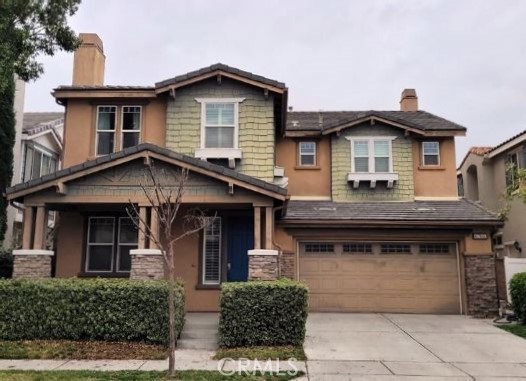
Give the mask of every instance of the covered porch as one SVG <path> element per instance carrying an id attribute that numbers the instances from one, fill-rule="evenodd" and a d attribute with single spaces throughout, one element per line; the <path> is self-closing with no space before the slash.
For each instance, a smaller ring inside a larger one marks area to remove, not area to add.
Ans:
<path id="1" fill-rule="evenodd" d="M 240 174 L 225 168 L 190 158 L 192 165 L 183 160 L 167 160 L 173 159 L 147 149 L 102 163 L 72 171 L 68 169 L 59 172 L 49 181 L 10 190 L 9 198 L 24 203 L 23 241 L 21 250 L 15 251 L 14 277 L 21 277 L 62 277 L 117 277 L 135 279 L 160 279 L 164 277 L 164 259 L 158 246 L 136 227 L 126 210 L 133 203 L 137 208 L 143 222 L 153 231 L 159 231 L 161 225 L 157 214 L 144 195 L 140 186 L 146 160 L 155 160 L 158 167 L 166 171 L 166 179 L 171 180 L 173 171 L 185 165 L 190 172 L 178 218 L 171 227 L 177 236 L 184 231 L 184 216 L 190 209 L 199 208 L 212 222 L 204 229 L 181 239 L 174 247 L 176 275 L 185 282 L 188 311 L 217 311 L 220 283 L 227 281 L 243 281 L 251 279 L 276 279 L 279 275 L 279 252 L 274 244 L 274 218 L 286 196 L 286 190 Z M 55 250 L 46 250 L 45 243 L 47 214 L 51 211 L 58 212 Z"/>

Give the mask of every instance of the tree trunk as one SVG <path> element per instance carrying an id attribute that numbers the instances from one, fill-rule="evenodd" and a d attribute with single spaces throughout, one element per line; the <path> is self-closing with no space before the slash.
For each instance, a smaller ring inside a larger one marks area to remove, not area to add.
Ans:
<path id="1" fill-rule="evenodd" d="M 168 273 L 169 281 L 168 279 L 169 287 L 168 299 L 169 307 L 169 364 L 168 377 L 175 377 L 175 353 L 176 345 L 175 322 L 175 288 L 175 270 L 173 262 L 173 248 L 170 244 L 168 259 L 169 258 L 168 270 L 169 274 Z"/>

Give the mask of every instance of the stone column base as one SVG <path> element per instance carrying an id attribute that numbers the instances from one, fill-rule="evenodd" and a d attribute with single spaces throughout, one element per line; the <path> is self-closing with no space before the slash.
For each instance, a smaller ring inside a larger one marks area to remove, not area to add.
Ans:
<path id="1" fill-rule="evenodd" d="M 52 257 L 55 253 L 53 251 L 43 250 L 13 250 L 13 271 L 12 278 L 51 278 L 51 269 Z"/>
<path id="2" fill-rule="evenodd" d="M 249 272 L 248 276 L 249 280 L 274 280 L 278 279 L 278 256 L 279 252 L 276 250 L 267 250 L 258 249 L 254 250 L 248 250 L 249 264 Z"/>
<path id="3" fill-rule="evenodd" d="M 135 280 L 156 280 L 164 278 L 164 261 L 161 250 L 155 249 L 137 249 L 133 250 L 130 250 L 131 264 L 130 279 Z"/>
<path id="4" fill-rule="evenodd" d="M 464 255 L 467 302 L 467 313 L 476 317 L 492 317 L 498 315 L 498 303 L 495 264 L 495 260 L 493 255 Z"/>

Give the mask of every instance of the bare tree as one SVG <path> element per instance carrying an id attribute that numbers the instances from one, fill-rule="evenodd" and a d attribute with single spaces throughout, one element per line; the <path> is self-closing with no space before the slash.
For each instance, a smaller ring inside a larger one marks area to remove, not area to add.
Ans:
<path id="1" fill-rule="evenodd" d="M 188 179 L 188 170 L 170 171 L 159 169 L 154 166 L 153 159 L 147 161 L 144 185 L 140 184 L 143 193 L 152 211 L 152 218 L 158 218 L 159 224 L 158 232 L 153 230 L 139 210 L 139 206 L 130 200 L 127 212 L 137 229 L 144 234 L 145 238 L 156 245 L 161 251 L 164 263 L 165 277 L 169 285 L 168 297 L 169 311 L 169 370 L 168 375 L 171 377 L 175 376 L 175 349 L 176 345 L 175 318 L 175 294 L 174 287 L 176 281 L 174 259 L 174 247 L 176 242 L 205 228 L 211 223 L 211 218 L 206 216 L 204 212 L 198 209 L 193 209 L 180 217 L 179 214 L 185 189 Z M 183 227 L 182 232 L 177 233 L 173 225 L 180 221 Z"/>

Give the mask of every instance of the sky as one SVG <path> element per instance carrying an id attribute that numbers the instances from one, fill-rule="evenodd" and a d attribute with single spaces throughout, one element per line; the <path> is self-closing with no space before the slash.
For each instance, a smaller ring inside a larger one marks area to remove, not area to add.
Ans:
<path id="1" fill-rule="evenodd" d="M 103 41 L 106 58 L 105 84 L 122 85 L 151 85 L 162 80 L 219 62 L 284 82 L 289 87 L 289 105 L 295 110 L 398 110 L 401 91 L 405 88 L 416 88 L 420 108 L 469 128 L 466 137 L 457 138 L 457 163 L 471 146 L 496 145 L 526 128 L 526 0 L 370 0 L 364 1 L 258 0 L 207 0 L 84 0 L 70 22 L 75 31 L 97 33 Z M 25 111 L 62 111 L 49 92 L 59 85 L 71 85 L 73 54 L 60 52 L 51 57 L 40 57 L 46 68 L 42 77 L 26 86 Z"/>

